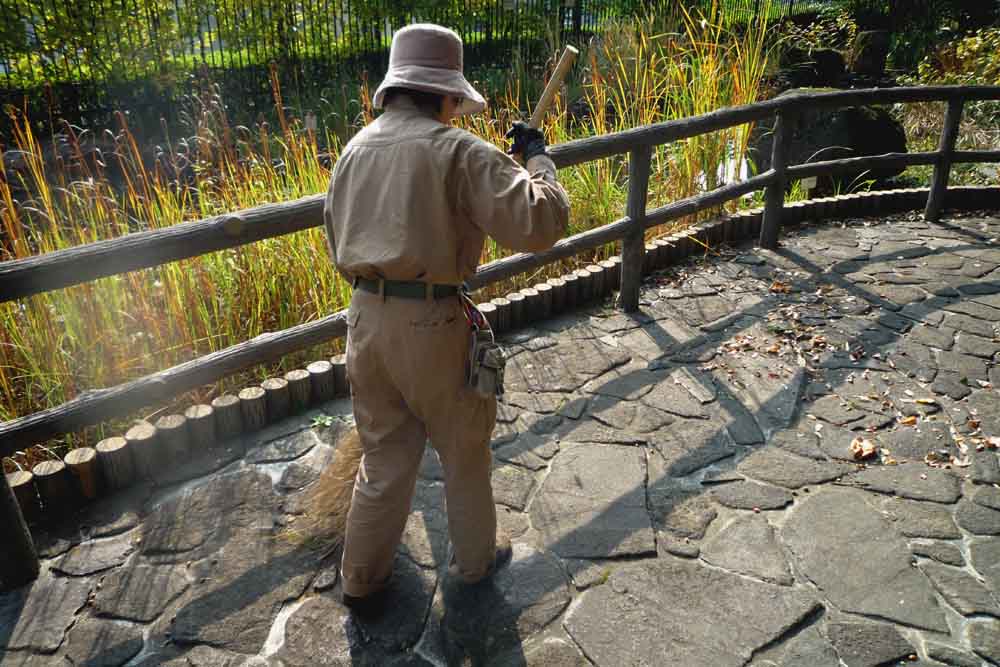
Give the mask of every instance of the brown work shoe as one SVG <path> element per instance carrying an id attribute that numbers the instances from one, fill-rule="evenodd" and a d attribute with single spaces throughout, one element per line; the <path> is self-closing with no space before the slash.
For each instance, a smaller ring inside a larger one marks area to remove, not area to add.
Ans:
<path id="1" fill-rule="evenodd" d="M 468 581 L 461 573 L 456 562 L 453 553 L 448 570 L 449 576 L 454 580 L 468 584 L 474 584 L 486 580 L 492 576 L 500 569 L 509 563 L 512 558 L 512 548 L 510 538 L 504 534 L 498 534 L 496 538 L 495 554 L 493 564 L 483 577 L 475 581 Z"/>

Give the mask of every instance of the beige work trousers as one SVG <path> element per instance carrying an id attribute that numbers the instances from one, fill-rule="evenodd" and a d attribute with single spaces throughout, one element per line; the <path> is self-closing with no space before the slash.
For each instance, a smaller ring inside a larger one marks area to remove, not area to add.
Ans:
<path id="1" fill-rule="evenodd" d="M 491 454 L 489 445 L 496 418 L 496 398 L 483 399 L 465 386 L 465 368 L 469 342 L 469 328 L 458 296 L 435 301 L 386 297 L 355 290 L 349 310 L 346 364 L 352 392 L 353 408 L 363 452 L 348 516 L 341 570 L 344 594 L 361 597 L 384 588 L 391 575 L 395 552 L 406 524 L 418 471 L 428 437 L 443 466 L 448 521 L 455 561 L 463 578 L 470 582 L 483 578 L 494 564 L 496 517 L 491 485 Z"/>

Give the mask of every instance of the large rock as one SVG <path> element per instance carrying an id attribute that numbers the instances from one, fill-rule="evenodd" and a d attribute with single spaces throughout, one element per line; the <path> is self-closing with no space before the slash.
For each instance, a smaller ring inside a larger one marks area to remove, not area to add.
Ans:
<path id="1" fill-rule="evenodd" d="M 877 78 L 885 74 L 886 64 L 890 48 L 890 33 L 884 30 L 860 31 L 856 36 L 850 52 L 849 63 L 850 70 L 854 73 Z"/>
<path id="2" fill-rule="evenodd" d="M 657 665 L 683 665 L 687 667 L 716 667 L 741 666 L 747 663 L 755 651 L 778 638 L 817 608 L 817 603 L 807 592 L 760 582 L 707 568 L 690 562 L 669 558 L 620 568 L 613 573 L 606 584 L 586 590 L 564 620 L 565 628 L 590 659 L 598 666 L 618 667 L 627 656 L 628 664 Z"/>
<path id="3" fill-rule="evenodd" d="M 912 626 L 942 632 L 949 631 L 929 581 L 911 565 L 908 545 L 893 529 L 892 524 L 871 505 L 866 494 L 855 490 L 825 487 L 796 505 L 780 532 L 781 539 L 798 562 L 799 569 L 839 608 L 845 611 L 884 618 Z"/>
<path id="4" fill-rule="evenodd" d="M 799 164 L 813 161 L 907 152 L 906 137 L 903 128 L 884 108 L 860 106 L 836 109 L 808 108 L 793 116 L 788 131 L 788 164 Z M 828 192 L 837 187 L 847 187 L 859 178 L 880 180 L 887 179 L 902 173 L 903 168 L 882 168 L 867 172 L 853 171 L 820 178 L 821 188 Z M 760 173 L 770 168 L 773 125 L 763 122 L 755 128 L 751 141 L 751 157 Z M 795 89 L 782 94 L 817 92 L 811 89 Z"/>
<path id="5" fill-rule="evenodd" d="M 594 558 L 656 553 L 652 525 L 646 507 L 646 464 L 643 450 L 635 447 L 572 444 L 565 445 L 553 462 L 551 471 L 533 500 L 530 509 L 533 526 L 540 532 L 546 547 L 563 557 Z"/>

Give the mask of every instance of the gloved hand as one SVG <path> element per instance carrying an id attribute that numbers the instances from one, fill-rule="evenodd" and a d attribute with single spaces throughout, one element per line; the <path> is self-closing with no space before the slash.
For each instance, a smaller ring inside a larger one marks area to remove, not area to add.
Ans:
<path id="1" fill-rule="evenodd" d="M 523 121 L 516 121 L 506 134 L 506 138 L 511 140 L 512 144 L 507 153 L 520 154 L 526 163 L 532 157 L 546 154 L 546 144 L 544 136 L 540 130 L 531 127 Z"/>

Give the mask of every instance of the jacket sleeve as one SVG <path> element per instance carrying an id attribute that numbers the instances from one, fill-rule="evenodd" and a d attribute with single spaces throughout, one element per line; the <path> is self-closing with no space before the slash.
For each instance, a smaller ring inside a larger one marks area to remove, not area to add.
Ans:
<path id="1" fill-rule="evenodd" d="M 568 222 L 570 205 L 568 195 L 556 179 L 554 162 L 547 156 L 537 156 L 528 161 L 527 168 L 522 167 L 512 158 L 494 146 L 476 138 L 462 143 L 456 165 L 458 170 L 458 204 L 472 222 L 502 246 L 512 250 L 524 252 L 539 252 L 547 249 L 564 236 Z"/>
<path id="2" fill-rule="evenodd" d="M 324 203 L 323 212 L 323 221 L 327 239 L 327 244 L 331 259 L 337 272 L 348 282 L 352 281 L 353 277 L 341 269 L 338 262 L 336 246 L 336 231 L 335 227 L 336 209 L 334 205 L 334 200 L 337 190 L 337 170 L 335 164 Z"/>

